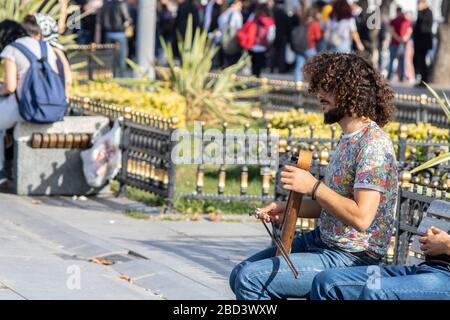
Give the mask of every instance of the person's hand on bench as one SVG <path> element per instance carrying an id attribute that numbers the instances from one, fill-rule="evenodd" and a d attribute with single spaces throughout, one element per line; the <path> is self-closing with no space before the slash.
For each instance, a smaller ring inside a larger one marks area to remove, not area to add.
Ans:
<path id="1" fill-rule="evenodd" d="M 424 254 L 428 256 L 434 256 L 443 254 L 446 255 L 450 255 L 450 235 L 443 231 L 435 227 L 432 227 L 427 230 L 426 234 L 419 239 L 419 242 L 422 244 L 420 248 L 423 250 Z"/>

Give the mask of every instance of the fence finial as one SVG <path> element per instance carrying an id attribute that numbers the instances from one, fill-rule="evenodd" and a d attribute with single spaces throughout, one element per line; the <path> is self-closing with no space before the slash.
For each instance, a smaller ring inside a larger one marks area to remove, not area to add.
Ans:
<path id="1" fill-rule="evenodd" d="M 401 187 L 404 188 L 409 188 L 411 184 L 412 176 L 412 174 L 408 171 L 402 171 L 400 174 Z"/>
<path id="2" fill-rule="evenodd" d="M 427 104 L 428 96 L 426 94 L 422 94 L 420 97 L 420 102 L 422 105 L 426 105 Z"/>
<path id="3" fill-rule="evenodd" d="M 171 120 L 171 127 L 174 128 L 178 128 L 179 122 L 179 118 L 177 117 L 172 117 Z"/>
<path id="4" fill-rule="evenodd" d="M 324 149 L 320 152 L 319 157 L 320 161 L 320 165 L 327 165 L 330 157 L 329 151 L 326 149 Z"/>
<path id="5" fill-rule="evenodd" d="M 399 138 L 403 140 L 406 140 L 408 135 L 407 133 L 408 129 L 407 125 L 403 124 L 401 124 L 399 128 Z"/>
<path id="6" fill-rule="evenodd" d="M 287 139 L 280 139 L 279 142 L 279 148 L 280 152 L 284 153 L 285 151 L 286 153 L 286 148 L 288 144 L 288 143 Z"/>
<path id="7" fill-rule="evenodd" d="M 132 117 L 132 108 L 128 106 L 124 108 L 124 118 L 128 120 L 130 120 Z"/>
<path id="8" fill-rule="evenodd" d="M 83 100 L 83 107 L 84 109 L 88 109 L 89 107 L 90 102 L 90 98 L 88 97 L 84 97 Z"/>

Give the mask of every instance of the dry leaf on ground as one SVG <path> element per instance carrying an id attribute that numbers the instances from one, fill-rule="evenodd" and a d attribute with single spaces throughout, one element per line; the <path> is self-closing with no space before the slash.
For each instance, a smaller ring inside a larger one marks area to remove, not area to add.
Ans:
<path id="1" fill-rule="evenodd" d="M 93 262 L 98 264 L 107 265 L 111 265 L 115 263 L 112 260 L 104 258 L 99 257 L 95 257 L 93 258 L 92 258 L 88 261 Z"/>
<path id="2" fill-rule="evenodd" d="M 122 274 L 124 275 L 119 276 L 120 279 L 130 282 L 131 280 L 131 279 L 128 275 Z"/>

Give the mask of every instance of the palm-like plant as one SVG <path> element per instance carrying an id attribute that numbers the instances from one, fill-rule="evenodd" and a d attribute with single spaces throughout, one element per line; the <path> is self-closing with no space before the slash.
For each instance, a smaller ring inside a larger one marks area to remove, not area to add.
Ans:
<path id="1" fill-rule="evenodd" d="M 5 19 L 9 19 L 17 21 L 22 21 L 25 16 L 29 14 L 34 14 L 41 8 L 43 0 L 2 0 L 3 3 L 0 9 L 0 21 Z M 58 0 L 49 0 L 46 4 L 40 11 L 40 12 L 49 14 L 54 18 L 58 20 L 61 8 Z"/>
<path id="2" fill-rule="evenodd" d="M 60 18 L 63 11 L 66 14 L 70 14 L 77 10 L 77 6 L 68 4 L 68 1 L 50 0 L 42 7 L 43 1 L 41 0 L 2 0 L 2 5 L 0 8 L 0 21 L 7 19 L 9 19 L 21 22 L 25 16 L 29 14 L 33 14 L 39 11 L 39 12 L 47 14 L 51 16 L 58 21 Z M 60 38 L 60 42 L 64 45 L 73 43 L 76 35 L 65 35 Z M 82 19 L 80 15 L 79 19 Z"/>
<path id="3" fill-rule="evenodd" d="M 417 167 L 412 170 L 411 173 L 415 173 L 448 161 L 450 161 L 450 151 L 449 153 L 443 154 L 436 157 Z M 428 84 L 425 84 L 428 89 L 436 99 L 438 103 L 450 121 L 450 101 L 446 94 L 444 92 L 443 94 L 444 98 L 440 97 L 436 92 L 435 90 L 431 88 Z M 450 142 L 450 138 L 449 136 L 449 140 Z"/>
<path id="4" fill-rule="evenodd" d="M 219 49 L 207 35 L 206 31 L 197 30 L 193 31 L 191 15 L 189 15 L 185 38 L 183 39 L 178 34 L 178 49 L 182 66 L 176 66 L 172 47 L 161 38 L 162 46 L 170 68 L 157 70 L 165 81 L 169 81 L 176 92 L 185 97 L 187 107 L 186 120 L 203 120 L 209 123 L 225 119 L 229 122 L 240 122 L 249 116 L 250 110 L 249 105 L 255 105 L 255 102 L 242 101 L 245 99 L 254 98 L 269 90 L 269 86 L 249 87 L 250 79 L 238 81 L 234 78 L 236 74 L 249 63 L 249 56 L 245 53 L 237 63 L 221 71 L 217 77 L 211 77 L 210 73 L 213 59 Z"/>

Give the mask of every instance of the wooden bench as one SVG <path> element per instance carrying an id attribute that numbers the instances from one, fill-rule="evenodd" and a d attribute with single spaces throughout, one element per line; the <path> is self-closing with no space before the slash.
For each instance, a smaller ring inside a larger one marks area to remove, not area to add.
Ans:
<path id="1" fill-rule="evenodd" d="M 421 249 L 420 248 L 419 238 L 432 226 L 440 229 L 446 232 L 450 232 L 450 202 L 443 200 L 433 200 L 426 211 L 413 216 L 400 215 L 398 219 L 396 235 L 396 241 L 394 255 L 394 263 L 399 264 L 414 265 L 423 262 L 425 258 Z"/>

